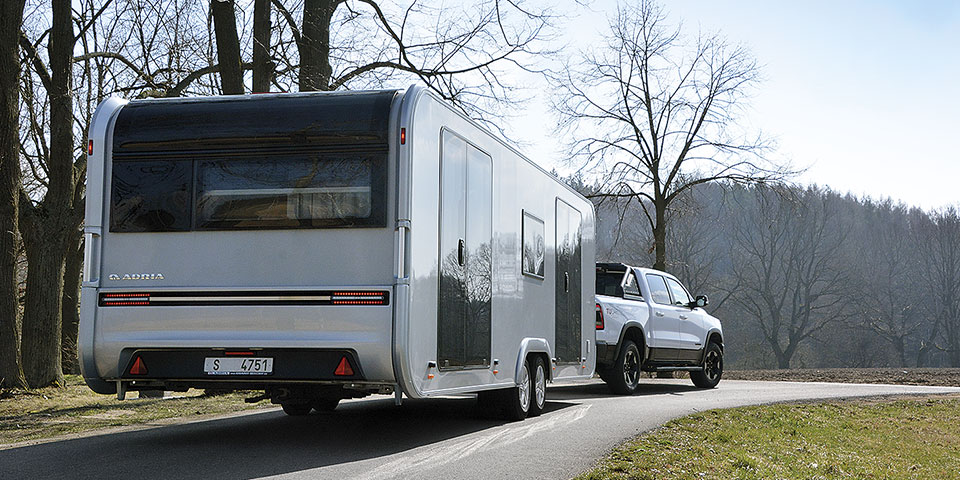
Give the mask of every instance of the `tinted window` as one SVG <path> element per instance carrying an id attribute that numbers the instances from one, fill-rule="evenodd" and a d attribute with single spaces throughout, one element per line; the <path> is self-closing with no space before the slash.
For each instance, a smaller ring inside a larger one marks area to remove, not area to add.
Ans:
<path id="1" fill-rule="evenodd" d="M 611 296 L 621 296 L 621 284 L 624 272 L 610 271 L 601 271 L 598 269 L 596 276 L 596 294 Z"/>
<path id="2" fill-rule="evenodd" d="M 685 306 L 689 305 L 692 301 L 689 295 L 680 283 L 670 278 L 665 278 L 674 300 L 674 304 Z"/>
<path id="3" fill-rule="evenodd" d="M 389 112 L 397 91 L 337 92 L 300 95 L 267 95 L 233 96 L 228 99 L 220 98 L 151 100 L 131 103 L 120 110 L 114 128 L 114 157 L 205 151 L 219 151 L 256 148 L 315 147 L 319 148 L 364 145 L 386 146 L 388 135 Z"/>
<path id="4" fill-rule="evenodd" d="M 192 161 L 131 161 L 129 162 L 118 162 L 113 165 L 110 228 L 110 232 L 145 232 L 184 231 L 189 230 L 191 222 L 190 207 L 190 187 L 192 180 Z"/>
<path id="5" fill-rule="evenodd" d="M 385 193 L 383 174 L 385 167 L 385 154 L 359 154 L 313 153 L 238 160 L 234 159 L 205 160 L 199 161 L 197 187 L 197 229 L 283 228 L 364 225 L 383 225 L 385 221 Z"/>
<path id="6" fill-rule="evenodd" d="M 650 274 L 646 275 L 648 285 L 650 289 L 650 295 L 652 300 L 657 303 L 669 305 L 671 302 L 670 296 L 664 278 L 658 275 Z"/>
<path id="7" fill-rule="evenodd" d="M 624 286 L 624 293 L 636 296 L 641 296 L 640 290 L 638 284 L 635 274 L 631 270 L 627 275 L 627 277 Z"/>

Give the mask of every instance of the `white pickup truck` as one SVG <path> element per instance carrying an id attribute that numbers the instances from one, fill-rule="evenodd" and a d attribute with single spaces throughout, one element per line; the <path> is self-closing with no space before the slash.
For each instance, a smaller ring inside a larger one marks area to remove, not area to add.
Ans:
<path id="1" fill-rule="evenodd" d="M 616 394 L 631 394 L 637 389 L 641 372 L 688 371 L 694 384 L 702 388 L 713 388 L 720 382 L 723 369 L 723 337 L 720 321 L 702 309 L 709 303 L 705 294 L 692 298 L 686 289 L 673 275 L 657 270 L 629 266 L 619 263 L 596 263 L 596 322 L 597 372 Z"/>

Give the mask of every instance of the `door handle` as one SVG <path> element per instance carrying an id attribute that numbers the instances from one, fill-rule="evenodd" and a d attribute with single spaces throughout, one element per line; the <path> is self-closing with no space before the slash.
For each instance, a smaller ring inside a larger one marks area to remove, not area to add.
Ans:
<path id="1" fill-rule="evenodd" d="M 465 244 L 463 239 L 458 239 L 458 263 L 460 267 L 464 266 L 465 262 Z"/>
<path id="2" fill-rule="evenodd" d="M 689 318 L 685 315 L 681 315 L 683 314 L 679 315 L 679 318 L 683 320 L 687 320 L 685 319 Z"/>
<path id="3" fill-rule="evenodd" d="M 659 317 L 663 317 L 664 315 L 665 314 L 659 311 L 657 311 L 656 310 L 655 315 Z"/>
<path id="4" fill-rule="evenodd" d="M 564 289 L 565 293 L 570 291 L 569 290 L 569 274 L 568 272 L 564 272 Z"/>

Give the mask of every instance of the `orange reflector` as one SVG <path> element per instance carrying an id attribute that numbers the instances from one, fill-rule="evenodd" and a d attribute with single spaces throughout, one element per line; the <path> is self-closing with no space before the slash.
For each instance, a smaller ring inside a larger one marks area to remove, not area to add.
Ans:
<path id="1" fill-rule="evenodd" d="M 406 140 L 406 130 L 405 128 L 401 128 L 400 133 L 400 141 L 401 145 L 405 144 Z"/>
<path id="2" fill-rule="evenodd" d="M 338 376 L 350 376 L 355 375 L 346 356 L 344 356 L 336 369 L 334 374 Z"/>
<path id="3" fill-rule="evenodd" d="M 432 379 L 434 378 L 434 374 L 428 374 L 427 377 L 428 379 Z"/>
<path id="4" fill-rule="evenodd" d="M 93 155 L 93 149 L 94 143 L 92 139 L 90 139 L 88 143 L 88 155 Z"/>
<path id="5" fill-rule="evenodd" d="M 493 374 L 495 375 L 499 373 L 499 371 L 497 370 L 493 370 Z"/>
<path id="6" fill-rule="evenodd" d="M 147 374 L 147 369 L 144 363 L 140 357 L 138 357 L 130 369 L 129 373 L 132 375 L 143 375 Z"/>

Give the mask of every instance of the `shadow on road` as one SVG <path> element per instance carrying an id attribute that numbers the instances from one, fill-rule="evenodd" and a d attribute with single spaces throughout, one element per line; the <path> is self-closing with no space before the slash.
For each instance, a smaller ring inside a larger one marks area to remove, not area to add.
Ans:
<path id="1" fill-rule="evenodd" d="M 401 407 L 394 406 L 392 398 L 343 403 L 334 413 L 315 414 L 304 417 L 288 417 L 281 412 L 272 411 L 231 418 L 70 440 L 0 451 L 0 478 L 99 478 L 133 474 L 139 479 L 162 478 L 252 478 L 293 472 L 389 455 L 502 425 L 504 421 L 487 418 L 478 411 L 475 397 L 405 400 Z M 567 402 L 551 401 L 546 405 L 545 414 L 575 405 Z"/>
<path id="2" fill-rule="evenodd" d="M 612 393 L 605 383 L 594 381 L 590 383 L 551 386 L 548 390 L 548 400 L 583 400 L 591 398 L 608 397 L 621 397 L 623 396 Z M 663 383 L 645 383 L 642 379 L 634 396 L 641 396 L 667 394 L 681 394 L 687 392 L 704 391 L 691 384 Z"/>

